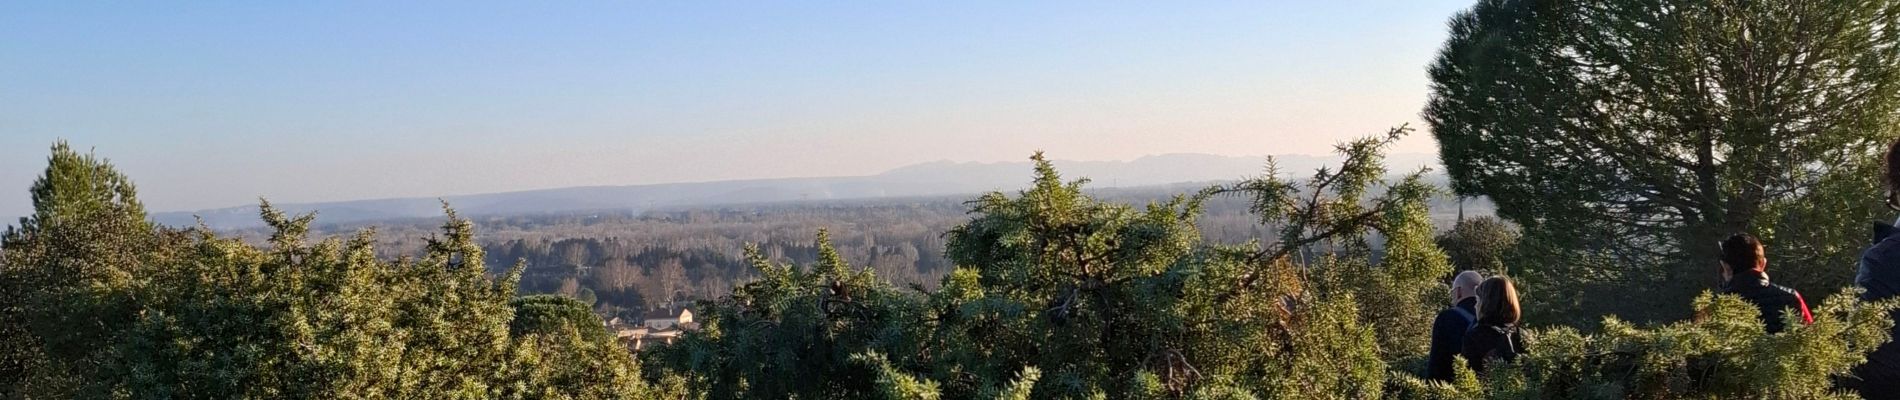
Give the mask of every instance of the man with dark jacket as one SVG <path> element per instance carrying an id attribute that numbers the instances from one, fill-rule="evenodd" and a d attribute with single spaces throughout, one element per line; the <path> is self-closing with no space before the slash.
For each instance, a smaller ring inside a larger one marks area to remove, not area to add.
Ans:
<path id="1" fill-rule="evenodd" d="M 1794 289 L 1770 283 L 1765 271 L 1766 261 L 1763 247 L 1758 239 L 1749 234 L 1736 234 L 1721 242 L 1721 269 L 1725 293 L 1736 294 L 1759 308 L 1768 334 L 1779 333 L 1785 329 L 1784 314 L 1790 310 L 1797 311 L 1803 324 L 1811 324 L 1813 320 L 1809 309 L 1799 292 Z"/>
<path id="2" fill-rule="evenodd" d="M 1865 290 L 1860 297 L 1864 301 L 1875 301 L 1900 297 L 1900 228 L 1876 221 L 1873 240 L 1875 244 L 1864 252 L 1856 273 L 1855 284 Z M 1867 362 L 1855 368 L 1847 383 L 1867 399 L 1900 399 L 1900 345 L 1892 339 L 1873 350 L 1867 357 Z M 1888 208 L 1900 212 L 1900 141 L 1896 141 L 1887 150 L 1883 180 L 1886 184 L 1886 203 Z M 1900 341 L 1900 325 L 1896 325 L 1891 333 Z M 1900 321 L 1900 309 L 1889 315 Z"/>
<path id="3" fill-rule="evenodd" d="M 1476 289 L 1484 279 L 1477 271 L 1465 271 L 1456 275 L 1451 284 L 1452 306 L 1440 312 L 1433 322 L 1432 336 L 1427 363 L 1426 377 L 1433 380 L 1448 381 L 1452 379 L 1454 356 L 1459 354 L 1464 340 L 1464 335 L 1476 322 Z"/>
<path id="4" fill-rule="evenodd" d="M 1891 225 L 1876 222 L 1875 235 L 1875 244 L 1864 252 L 1854 282 L 1865 290 L 1860 297 L 1865 301 L 1875 301 L 1893 298 L 1900 295 L 1900 234 L 1900 230 Z M 1899 342 L 1891 340 L 1874 349 L 1867 357 L 1867 362 L 1853 370 L 1854 385 L 1866 399 L 1900 399 L 1900 346 Z M 1896 325 L 1892 333 L 1900 339 L 1900 325 Z M 1900 320 L 1900 309 L 1891 314 L 1896 320 Z"/>

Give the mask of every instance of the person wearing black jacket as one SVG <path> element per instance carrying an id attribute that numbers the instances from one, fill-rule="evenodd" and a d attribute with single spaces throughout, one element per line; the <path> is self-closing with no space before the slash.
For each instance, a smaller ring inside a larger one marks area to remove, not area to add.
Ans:
<path id="1" fill-rule="evenodd" d="M 1874 244 L 1864 252 L 1857 269 L 1855 284 L 1864 289 L 1861 295 L 1862 301 L 1875 301 L 1900 297 L 1900 227 L 1875 221 Z M 1895 339 L 1882 344 L 1867 355 L 1867 361 L 1854 369 L 1848 385 L 1858 390 L 1863 397 L 1869 399 L 1900 399 L 1900 323 L 1891 332 Z M 1884 177 L 1887 186 L 1886 201 L 1888 208 L 1900 211 L 1900 142 L 1895 142 L 1886 154 Z M 1900 321 L 1900 309 L 1889 314 Z"/>
<path id="2" fill-rule="evenodd" d="M 1864 251 L 1854 282 L 1863 289 L 1861 301 L 1875 301 L 1889 299 L 1900 295 L 1900 229 L 1880 222 L 1875 233 L 1876 244 Z M 1869 399 L 1900 399 L 1900 324 L 1896 324 L 1891 333 L 1896 340 L 1891 340 L 1877 347 L 1867 355 L 1867 361 L 1854 369 L 1852 378 L 1863 397 Z M 1890 315 L 1900 321 L 1900 309 Z"/>
<path id="3" fill-rule="evenodd" d="M 1518 356 L 1527 352 L 1517 324 L 1521 315 L 1521 311 L 1513 282 L 1507 277 L 1493 277 L 1484 281 L 1478 288 L 1478 323 L 1465 333 L 1461 354 L 1474 372 L 1483 373 L 1486 364 L 1491 360 L 1515 361 Z"/>
<path id="4" fill-rule="evenodd" d="M 1451 284 L 1452 306 L 1440 312 L 1434 320 L 1426 368 L 1426 377 L 1433 380 L 1448 381 L 1453 379 L 1453 362 L 1462 349 L 1465 332 L 1476 324 L 1477 288 L 1483 280 L 1482 275 L 1475 271 L 1464 271 L 1456 275 Z"/>
<path id="5" fill-rule="evenodd" d="M 1766 332 L 1772 334 L 1785 330 L 1784 314 L 1790 310 L 1798 313 L 1803 324 L 1812 324 L 1812 315 L 1805 301 L 1797 290 L 1771 283 L 1765 271 L 1766 261 L 1763 246 L 1757 238 L 1747 234 L 1736 234 L 1721 242 L 1721 271 L 1724 284 L 1724 293 L 1736 294 L 1760 309 L 1760 316 L 1766 327 Z"/>

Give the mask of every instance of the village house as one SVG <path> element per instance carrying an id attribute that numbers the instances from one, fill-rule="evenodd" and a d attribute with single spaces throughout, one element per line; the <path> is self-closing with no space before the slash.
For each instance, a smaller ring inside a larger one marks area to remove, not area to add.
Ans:
<path id="1" fill-rule="evenodd" d="M 618 317 L 606 321 L 609 331 L 613 332 L 619 341 L 633 351 L 639 351 L 651 345 L 671 344 L 686 331 L 698 330 L 699 324 L 694 320 L 692 311 L 680 303 L 670 303 L 665 306 L 648 313 L 639 325 L 630 324 Z"/>
<path id="2" fill-rule="evenodd" d="M 669 329 L 686 324 L 696 327 L 691 310 L 684 307 L 673 307 L 669 306 L 654 310 L 646 316 L 643 325 L 654 330 L 664 330 Z"/>

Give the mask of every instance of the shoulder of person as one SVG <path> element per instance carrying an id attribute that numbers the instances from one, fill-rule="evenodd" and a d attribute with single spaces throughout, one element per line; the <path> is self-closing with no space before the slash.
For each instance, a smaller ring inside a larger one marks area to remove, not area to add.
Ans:
<path id="1" fill-rule="evenodd" d="M 1784 296 L 1795 297 L 1799 297 L 1800 295 L 1799 291 L 1793 288 L 1786 286 L 1778 284 L 1772 284 L 1769 286 Z"/>
<path id="2" fill-rule="evenodd" d="M 1487 337 L 1502 336 L 1502 333 L 1495 326 L 1483 323 L 1476 323 L 1466 330 L 1466 334 L 1467 340 L 1474 339 L 1482 339 Z"/>
<path id="3" fill-rule="evenodd" d="M 1883 238 L 1877 241 L 1863 253 L 1863 259 L 1877 259 L 1900 260 L 1900 235 L 1892 235 Z"/>
<path id="4" fill-rule="evenodd" d="M 1464 330 L 1464 334 L 1462 336 L 1462 341 L 1468 344 L 1472 343 L 1481 339 L 1482 333 L 1482 327 L 1478 325 L 1472 325 Z"/>
<path id="5" fill-rule="evenodd" d="M 1865 268 L 1877 276 L 1885 276 L 1889 279 L 1893 279 L 1891 275 L 1900 271 L 1900 235 L 1894 235 L 1877 242 L 1862 253 L 1860 268 Z"/>

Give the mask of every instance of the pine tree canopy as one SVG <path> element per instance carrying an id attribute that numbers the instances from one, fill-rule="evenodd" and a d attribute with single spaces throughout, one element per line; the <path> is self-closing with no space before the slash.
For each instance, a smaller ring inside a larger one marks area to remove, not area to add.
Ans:
<path id="1" fill-rule="evenodd" d="M 1715 242 L 1735 232 L 1756 232 L 1774 246 L 1772 263 L 1801 288 L 1845 288 L 1859 248 L 1837 246 L 1867 222 L 1886 218 L 1872 191 L 1879 152 L 1900 132 L 1900 1 L 1672 1 L 1563 1 L 1485 0 L 1450 21 L 1451 36 L 1430 70 L 1433 91 L 1425 113 L 1457 195 L 1489 197 L 1506 220 L 1523 227 L 1529 264 L 1526 282 L 1582 301 L 1557 312 L 1584 315 L 1618 314 L 1643 320 L 1666 320 L 1686 316 L 1670 309 L 1708 287 Z M 1619 300 L 1611 293 L 1628 285 L 1654 288 L 1658 295 Z"/>

